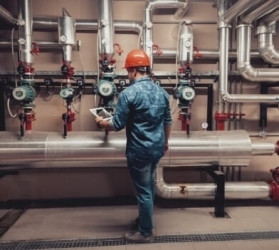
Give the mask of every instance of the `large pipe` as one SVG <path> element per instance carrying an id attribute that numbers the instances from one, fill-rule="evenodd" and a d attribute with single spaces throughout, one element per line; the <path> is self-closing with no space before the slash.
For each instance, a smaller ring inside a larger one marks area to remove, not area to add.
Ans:
<path id="1" fill-rule="evenodd" d="M 183 10 L 179 11 L 179 15 L 185 14 L 187 10 L 188 1 L 186 0 L 148 0 L 144 9 L 143 20 L 144 18 L 143 30 L 144 28 L 143 35 L 143 48 L 149 57 L 150 59 L 151 65 L 152 67 L 153 61 L 153 22 L 152 18 L 153 16 L 153 12 L 155 9 L 164 8 L 174 8 L 181 9 Z"/>
<path id="2" fill-rule="evenodd" d="M 164 182 L 163 173 L 163 168 L 158 166 L 156 173 L 156 180 L 155 191 L 157 195 L 163 198 L 170 199 L 204 199 L 206 200 L 215 198 L 216 188 L 216 184 L 212 183 L 190 183 L 172 184 Z M 267 183 L 263 182 L 226 182 L 225 187 L 225 195 L 226 199 L 265 199 L 269 198 L 270 194 L 270 187 Z"/>
<path id="3" fill-rule="evenodd" d="M 105 54 L 109 57 L 107 58 L 112 58 L 114 55 L 114 35 L 113 14 L 113 1 L 111 0 L 98 0 L 98 2 L 99 10 L 100 14 L 98 22 L 99 26 L 99 33 L 100 31 L 99 38 L 99 44 L 98 46 L 99 50 L 99 54 L 101 57 Z"/>
<path id="4" fill-rule="evenodd" d="M 107 135 L 103 132 L 73 132 L 65 139 L 58 133 L 33 132 L 22 137 L 14 132 L 0 132 L 0 163 L 1 169 L 10 168 L 33 168 L 42 167 L 46 168 L 67 167 L 122 167 L 126 166 L 125 150 L 126 144 L 126 134 L 122 132 L 116 133 L 112 132 Z M 277 149 L 273 143 L 266 142 L 253 144 L 248 134 L 244 131 L 238 131 L 200 131 L 192 132 L 190 137 L 186 137 L 185 132 L 172 132 L 169 141 L 170 148 L 168 152 L 161 160 L 159 165 L 171 167 L 188 166 L 210 166 L 214 165 L 231 166 L 248 166 L 252 155 L 272 155 Z"/>

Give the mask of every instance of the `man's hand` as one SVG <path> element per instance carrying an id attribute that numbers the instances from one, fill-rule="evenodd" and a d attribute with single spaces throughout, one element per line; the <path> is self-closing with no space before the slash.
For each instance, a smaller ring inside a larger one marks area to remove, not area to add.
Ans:
<path id="1" fill-rule="evenodd" d="M 101 124 L 100 124 L 102 120 L 103 122 L 103 117 L 99 116 L 101 117 L 97 117 L 96 116 L 95 121 L 97 124 L 98 128 L 102 128 Z"/>

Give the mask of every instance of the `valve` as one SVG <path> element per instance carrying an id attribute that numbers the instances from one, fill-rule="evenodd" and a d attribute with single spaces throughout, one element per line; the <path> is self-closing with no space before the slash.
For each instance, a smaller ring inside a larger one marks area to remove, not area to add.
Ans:
<path id="1" fill-rule="evenodd" d="M 119 56 L 124 52 L 121 47 L 120 44 L 116 43 L 113 45 L 117 48 L 115 48 L 115 52 L 118 53 Z"/>
<path id="2" fill-rule="evenodd" d="M 30 50 L 31 54 L 36 54 L 37 56 L 39 52 L 39 48 L 37 43 L 33 42 L 32 44 L 32 48 L 31 52 Z"/>
<path id="3" fill-rule="evenodd" d="M 23 85 L 18 87 L 17 87 L 13 89 L 12 95 L 15 100 L 22 101 L 24 103 L 28 103 L 33 102 L 36 96 L 36 90 L 31 86 L 27 85 Z"/>
<path id="4" fill-rule="evenodd" d="M 72 131 L 72 122 L 76 121 L 75 120 L 75 113 L 71 112 L 71 110 L 68 110 L 67 113 L 63 113 L 62 115 L 62 119 L 64 122 L 64 127 L 63 125 L 64 131 L 63 136 L 66 137 L 67 135 L 67 131 Z"/>
<path id="5" fill-rule="evenodd" d="M 69 65 L 65 62 L 64 63 L 61 67 L 61 72 L 65 77 L 69 78 L 73 76 L 74 74 L 74 67 L 73 67 Z"/>
<path id="6" fill-rule="evenodd" d="M 152 47 L 156 49 L 155 53 L 159 56 L 160 55 L 163 53 L 160 49 L 159 45 L 153 44 L 153 46 Z"/>
<path id="7" fill-rule="evenodd" d="M 106 98 L 109 97 L 113 97 L 116 93 L 116 87 L 114 83 L 110 81 L 106 80 L 100 80 L 98 84 L 97 85 L 97 90 L 99 95 Z"/>
<path id="8" fill-rule="evenodd" d="M 270 184 L 270 198 L 274 200 L 279 200 L 279 167 L 274 168 L 276 169 L 270 169 L 270 171 L 272 174 L 273 179 Z"/>
<path id="9" fill-rule="evenodd" d="M 72 100 L 74 96 L 74 89 L 70 87 L 66 87 L 64 88 L 60 91 L 60 95 L 63 99 L 68 100 Z"/>

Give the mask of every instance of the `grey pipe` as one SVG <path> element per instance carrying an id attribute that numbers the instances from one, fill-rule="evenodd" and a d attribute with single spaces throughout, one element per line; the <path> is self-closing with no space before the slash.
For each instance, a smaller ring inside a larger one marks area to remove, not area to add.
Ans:
<path id="1" fill-rule="evenodd" d="M 156 172 L 155 191 L 157 196 L 167 199 L 205 199 L 207 200 L 215 198 L 216 188 L 216 184 L 212 183 L 192 183 L 170 184 L 165 182 L 163 176 L 163 167 L 158 167 Z M 265 199 L 269 198 L 270 192 L 270 188 L 268 184 L 264 182 L 225 182 L 225 199 Z"/>
<path id="2" fill-rule="evenodd" d="M 71 132 L 65 140 L 61 134 L 55 133 L 34 132 L 27 134 L 22 138 L 14 132 L 0 132 L 0 163 L 1 169 L 8 168 L 35 168 L 42 167 L 46 168 L 69 167 L 122 167 L 126 166 L 125 150 L 126 144 L 126 134 L 123 132 L 110 132 L 108 136 L 103 132 Z M 258 143 L 254 147 L 249 136 L 245 131 L 239 130 L 237 131 L 198 131 L 192 132 L 190 137 L 186 137 L 185 132 L 172 132 L 169 141 L 170 148 L 168 152 L 160 161 L 161 166 L 175 167 L 184 166 L 210 166 L 214 165 L 231 166 L 248 166 L 250 162 L 252 155 L 256 154 L 267 155 L 271 155 L 275 152 L 276 148 L 274 144 L 268 142 Z"/>
<path id="3" fill-rule="evenodd" d="M 235 3 L 234 5 L 224 12 L 222 18 L 225 23 L 230 23 L 234 18 L 239 16 L 259 3 L 263 1 L 264 0 L 243 0 Z"/>
<path id="4" fill-rule="evenodd" d="M 99 38 L 99 42 L 98 46 L 99 50 L 99 55 L 102 57 L 105 53 L 111 59 L 114 55 L 114 39 L 113 10 L 113 1 L 111 0 L 98 0 L 99 10 L 100 14 L 98 22 L 99 24 L 99 32 L 100 30 Z"/>
<path id="5" fill-rule="evenodd" d="M 192 63 L 193 61 L 194 46 L 193 43 L 194 43 L 193 26 L 190 24 L 192 23 L 183 22 L 181 25 L 179 37 L 179 48 L 177 62 L 181 65 L 179 66 L 184 66 L 188 63 Z"/>
<path id="6" fill-rule="evenodd" d="M 276 10 L 267 15 L 262 18 L 262 22 L 263 21 L 268 24 L 271 23 L 275 22 L 279 20 L 279 9 L 276 9 Z"/>
<path id="7" fill-rule="evenodd" d="M 249 23 L 249 24 L 256 20 L 273 11 L 277 8 L 279 7 L 279 1 L 277 0 L 268 0 L 270 1 L 266 1 L 257 8 L 249 13 L 242 16 L 241 19 L 243 23 Z"/>
<path id="8" fill-rule="evenodd" d="M 188 0 L 148 0 L 144 9 L 143 17 L 144 21 L 143 28 L 143 49 L 147 54 L 150 58 L 151 66 L 153 65 L 153 19 L 152 21 L 153 12 L 155 9 L 164 8 L 176 8 L 180 9 L 181 8 L 184 10 L 180 11 L 179 15 L 187 13 L 186 12 Z"/>

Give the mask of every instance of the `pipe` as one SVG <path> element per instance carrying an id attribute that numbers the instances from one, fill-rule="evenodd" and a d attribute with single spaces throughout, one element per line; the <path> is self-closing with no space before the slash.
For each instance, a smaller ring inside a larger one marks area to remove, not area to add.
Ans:
<path id="1" fill-rule="evenodd" d="M 242 16 L 241 19 L 243 23 L 245 23 L 249 24 L 256 20 L 273 11 L 277 8 L 279 7 L 279 1 L 277 0 L 268 0 L 270 1 L 266 1 L 257 8 L 249 13 Z"/>
<path id="2" fill-rule="evenodd" d="M 227 10 L 225 11 L 222 17 L 223 21 L 228 24 L 236 17 L 240 16 L 241 15 L 249 9 L 250 9 L 259 3 L 263 1 L 264 0 L 243 0 L 237 2 L 231 7 Z"/>
<path id="3" fill-rule="evenodd" d="M 256 35 L 258 39 L 258 46 L 259 52 L 264 61 L 268 63 L 275 64 L 279 64 L 279 51 L 275 49 L 274 44 L 273 37 L 276 32 L 276 24 L 275 22 L 267 25 L 262 21 L 258 24 Z"/>
<path id="4" fill-rule="evenodd" d="M 34 17 L 33 20 L 33 25 L 34 29 L 40 29 L 53 30 L 57 29 L 58 24 L 57 19 L 59 18 L 48 18 Z M 141 35 L 142 31 L 142 27 L 140 23 L 139 22 L 121 21 L 114 21 L 114 27 L 115 31 L 127 31 L 135 32 Z M 98 21 L 96 20 L 91 20 L 81 19 L 75 21 L 75 30 L 78 31 L 97 31 L 98 29 Z"/>
<path id="5" fill-rule="evenodd" d="M 278 69 L 273 69 L 267 68 L 257 69 L 251 66 L 250 61 L 251 36 L 251 25 L 242 24 L 237 27 L 237 46 L 238 54 L 237 67 L 242 76 L 247 79 L 251 81 L 266 82 L 279 82 L 279 73 Z M 262 98 L 259 102 L 279 102 L 279 95 L 269 95 Z"/>
<path id="6" fill-rule="evenodd" d="M 0 165 L 2 169 L 14 167 L 19 169 L 24 168 L 50 168 L 65 167 L 69 168 L 74 167 L 122 167 L 126 166 L 125 148 L 126 148 L 126 134 L 123 132 L 109 134 L 107 135 L 103 132 L 73 132 L 65 140 L 60 133 L 33 132 L 21 137 L 14 132 L 0 132 Z M 169 141 L 170 148 L 168 152 L 160 161 L 159 165 L 171 167 L 188 166 L 210 166 L 214 165 L 231 166 L 248 166 L 252 155 L 256 154 L 271 155 L 275 152 L 275 144 L 268 142 L 258 143 L 254 146 L 246 132 L 241 130 L 236 131 L 194 131 L 187 138 L 184 131 L 172 132 Z"/>
<path id="7" fill-rule="evenodd" d="M 199 57 L 197 57 L 197 53 L 198 52 L 194 51 L 194 60 L 205 59 L 215 60 L 219 59 L 220 54 L 218 50 L 199 50 Z M 161 49 L 162 53 L 163 54 L 159 55 L 155 52 L 153 52 L 153 57 L 157 59 L 168 59 L 173 58 L 174 60 L 177 54 L 177 50 L 175 49 Z M 237 52 L 236 50 L 232 50 L 230 51 L 229 52 L 229 59 L 236 60 L 237 58 Z M 252 51 L 251 51 L 250 55 L 252 59 L 259 59 L 260 57 L 260 55 L 258 51 L 254 50 Z M 1 46 L 1 41 L 0 44 Z"/>
<path id="8" fill-rule="evenodd" d="M 32 50 L 32 7 L 31 0 L 18 0 L 18 15 L 19 19 L 21 19 L 25 21 L 25 25 L 19 27 L 19 60 L 24 63 L 28 65 L 32 65 L 33 63 L 33 56 L 31 52 Z"/>
<path id="9" fill-rule="evenodd" d="M 23 19 L 19 20 L 6 9 L 1 5 L 0 6 L 0 17 L 1 17 L 10 23 L 10 24 L 15 25 L 24 25 L 24 21 L 22 20 Z"/>
<path id="10" fill-rule="evenodd" d="M 276 10 L 267 15 L 262 18 L 262 22 L 263 21 L 268 24 L 271 23 L 275 22 L 279 20 L 279 9 Z"/>
<path id="11" fill-rule="evenodd" d="M 171 184 L 165 183 L 163 176 L 163 167 L 158 167 L 156 171 L 155 190 L 156 195 L 163 198 L 170 199 L 214 199 L 216 190 L 216 184 L 212 183 L 198 183 L 200 184 L 193 183 Z M 263 182 L 225 182 L 225 195 L 226 199 L 265 199 L 269 198 L 270 194 L 270 187 L 267 183 Z"/>
<path id="12" fill-rule="evenodd" d="M 113 1 L 111 0 L 98 0 L 98 3 L 100 15 L 98 22 L 100 34 L 99 35 L 99 44 L 98 46 L 99 50 L 99 54 L 102 58 L 105 53 L 109 57 L 107 58 L 112 58 L 114 55 L 114 35 L 113 14 Z"/>
<path id="13" fill-rule="evenodd" d="M 194 38 L 193 31 L 193 26 L 190 24 L 186 22 L 183 22 L 181 25 L 179 37 L 179 49 L 178 58 L 177 60 L 181 67 L 193 62 L 193 57 L 194 49 L 193 42 Z"/>
<path id="14" fill-rule="evenodd" d="M 177 11 L 176 14 L 178 15 L 185 14 L 187 10 L 188 1 L 186 0 L 147 0 L 143 15 L 144 22 L 143 27 L 144 30 L 143 35 L 143 49 L 147 54 L 150 58 L 151 66 L 152 68 L 153 62 L 153 19 L 152 21 L 153 12 L 155 9 L 164 8 L 175 8 L 182 9 L 181 11 Z"/>

